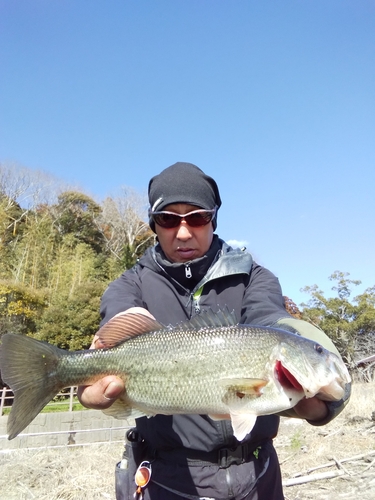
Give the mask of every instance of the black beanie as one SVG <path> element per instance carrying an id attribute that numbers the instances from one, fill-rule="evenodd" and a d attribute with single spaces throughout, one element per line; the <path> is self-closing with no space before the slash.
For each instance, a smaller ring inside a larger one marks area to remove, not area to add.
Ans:
<path id="1" fill-rule="evenodd" d="M 191 163 L 177 162 L 152 178 L 149 183 L 148 192 L 150 207 L 150 212 L 158 211 L 162 211 L 167 205 L 175 203 L 183 203 L 192 205 L 209 210 L 221 207 L 221 200 L 218 187 L 214 179 L 208 176 L 200 169 Z M 217 216 L 212 220 L 214 231 L 217 225 Z M 151 217 L 149 223 L 151 228 L 155 233 L 155 227 Z"/>

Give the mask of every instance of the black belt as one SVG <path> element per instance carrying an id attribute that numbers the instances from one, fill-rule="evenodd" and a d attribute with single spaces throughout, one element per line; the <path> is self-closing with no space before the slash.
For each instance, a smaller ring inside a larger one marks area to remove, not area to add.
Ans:
<path id="1" fill-rule="evenodd" d="M 155 456 L 160 459 L 173 462 L 182 465 L 196 466 L 217 465 L 221 468 L 226 468 L 234 464 L 239 465 L 249 461 L 257 457 L 259 450 L 265 442 L 261 443 L 245 443 L 235 448 L 222 448 L 210 452 L 206 452 L 197 450 L 184 449 L 164 450 L 157 450 Z"/>

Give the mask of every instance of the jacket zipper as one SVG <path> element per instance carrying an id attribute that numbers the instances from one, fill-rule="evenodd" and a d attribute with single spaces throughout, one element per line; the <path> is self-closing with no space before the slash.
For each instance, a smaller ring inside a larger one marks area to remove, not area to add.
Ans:
<path id="1" fill-rule="evenodd" d="M 188 279 L 192 277 L 192 274 L 190 266 L 190 262 L 184 264 L 185 266 L 185 275 L 187 279 L 188 277 Z"/>
<path id="2" fill-rule="evenodd" d="M 231 475 L 231 467 L 226 468 L 226 482 L 228 490 L 228 498 L 234 498 L 233 487 Z M 221 430 L 221 434 L 223 437 L 224 442 L 228 442 L 227 422 L 226 420 L 223 420 L 218 422 L 220 425 Z"/>

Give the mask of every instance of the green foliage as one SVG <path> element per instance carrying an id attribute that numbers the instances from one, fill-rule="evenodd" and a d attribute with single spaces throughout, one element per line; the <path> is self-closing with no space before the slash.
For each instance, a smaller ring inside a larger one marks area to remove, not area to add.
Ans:
<path id="1" fill-rule="evenodd" d="M 317 285 L 304 287 L 302 291 L 310 294 L 311 298 L 307 304 L 302 304 L 303 310 L 303 318 L 320 327 L 332 340 L 349 366 L 354 366 L 356 360 L 375 353 L 375 287 L 369 288 L 362 294 L 351 299 L 353 286 L 358 286 L 361 281 L 348 279 L 349 273 L 337 271 L 328 278 L 337 284 L 331 288 L 337 293 L 337 297 L 326 298 Z"/>
<path id="2" fill-rule="evenodd" d="M 50 402 L 42 409 L 40 413 L 46 413 L 65 412 L 69 411 L 70 405 L 69 403 L 58 403 Z M 83 411 L 88 409 L 81 404 L 81 403 L 74 401 L 73 403 L 72 410 L 75 411 Z M 11 407 L 7 408 L 3 408 L 3 415 L 9 415 L 10 411 L 11 411 Z"/>
<path id="3" fill-rule="evenodd" d="M 135 264 L 136 260 L 136 256 L 134 256 L 134 254 L 133 250 L 129 245 L 125 245 L 122 252 L 122 256 L 121 261 L 120 261 L 124 269 L 129 269 Z"/>
<path id="4" fill-rule="evenodd" d="M 21 284 L 16 284 L 5 281 L 0 281 L 0 333 L 10 332 L 28 334 L 35 332 L 37 319 L 46 307 L 47 304 L 45 295 L 40 291 L 30 289 Z"/>
<path id="5" fill-rule="evenodd" d="M 75 288 L 85 283 L 100 281 L 102 277 L 101 274 L 100 263 L 102 260 L 89 245 L 83 243 L 75 244 L 73 235 L 67 235 L 64 239 L 63 243 L 56 248 L 55 257 L 49 271 L 48 291 L 52 303 L 56 295 L 70 296 L 74 292 Z"/>
<path id="6" fill-rule="evenodd" d="M 359 358 L 361 358 L 375 354 L 375 286 L 370 288 L 369 288 L 362 294 L 354 298 L 356 305 L 356 309 L 354 322 L 356 327 L 355 350 Z"/>
<path id="7" fill-rule="evenodd" d="M 105 283 L 86 283 L 76 286 L 73 293 L 66 295 L 56 295 L 53 303 L 46 309 L 41 317 L 37 322 L 37 327 L 36 332 L 32 337 L 54 344 L 63 349 L 74 350 L 87 349 L 91 344 L 93 335 L 97 332 L 100 319 L 99 312 L 100 298 L 105 288 Z"/>
<path id="8" fill-rule="evenodd" d="M 62 194 L 58 198 L 58 204 L 54 207 L 55 221 L 59 234 L 63 237 L 69 234 L 74 242 L 79 243 L 84 243 L 90 246 L 95 252 L 99 253 L 103 251 L 105 242 L 102 234 L 95 222 L 95 218 L 100 214 L 101 210 L 100 206 L 93 200 L 83 193 L 73 191 L 69 191 Z"/>
<path id="9" fill-rule="evenodd" d="M 303 441 L 303 437 L 302 434 L 300 430 L 297 430 L 293 435 L 291 438 L 290 445 L 292 450 L 295 451 L 300 450 L 304 443 Z"/>
<path id="10" fill-rule="evenodd" d="M 10 272 L 10 277 L 16 282 L 20 282 L 35 289 L 40 289 L 48 286 L 49 270 L 54 258 L 57 245 L 57 235 L 53 226 L 53 221 L 48 211 L 43 211 L 37 210 L 33 211 L 29 210 L 27 214 L 22 237 L 12 241 L 11 246 L 11 254 L 8 259 L 8 264 Z"/>

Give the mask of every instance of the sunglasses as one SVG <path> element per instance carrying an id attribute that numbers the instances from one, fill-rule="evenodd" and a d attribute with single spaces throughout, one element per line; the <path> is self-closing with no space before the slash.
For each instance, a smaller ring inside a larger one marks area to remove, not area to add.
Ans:
<path id="1" fill-rule="evenodd" d="M 179 214 L 172 212 L 164 211 L 154 212 L 150 212 L 149 215 L 155 223 L 164 228 L 175 228 L 179 226 L 183 220 L 191 227 L 199 227 L 204 226 L 208 224 L 212 221 L 215 216 L 217 210 L 216 206 L 213 210 L 207 210 L 203 209 L 195 210 L 186 214 Z"/>

